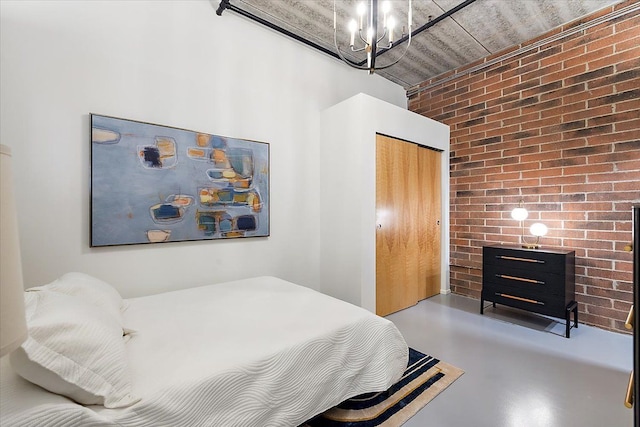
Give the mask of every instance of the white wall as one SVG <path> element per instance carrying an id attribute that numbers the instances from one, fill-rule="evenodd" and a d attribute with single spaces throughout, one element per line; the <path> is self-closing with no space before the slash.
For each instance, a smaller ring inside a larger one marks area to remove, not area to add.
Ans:
<path id="1" fill-rule="evenodd" d="M 209 1 L 13 1 L 1 0 L 0 5 L 0 142 L 12 146 L 25 287 L 46 283 L 68 271 L 83 271 L 114 284 L 125 298 L 255 275 L 274 275 L 319 289 L 319 237 L 320 111 L 361 91 L 406 109 L 405 90 L 383 78 L 352 69 L 334 59 L 227 11 L 219 18 Z M 89 249 L 89 113 L 101 114 L 271 143 L 271 236 L 267 238 L 177 243 Z"/>
<path id="2" fill-rule="evenodd" d="M 327 109 L 322 114 L 322 130 L 323 140 L 321 152 L 322 159 L 332 159 L 324 163 L 321 175 L 321 253 L 320 266 L 323 292 L 376 312 L 376 134 L 378 133 L 441 150 L 441 173 L 440 180 L 442 192 L 441 231 L 441 293 L 449 293 L 449 126 L 366 95 L 360 94 Z"/>

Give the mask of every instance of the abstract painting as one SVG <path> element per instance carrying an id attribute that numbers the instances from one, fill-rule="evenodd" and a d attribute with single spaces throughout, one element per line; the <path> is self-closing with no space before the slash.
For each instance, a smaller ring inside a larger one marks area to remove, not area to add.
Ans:
<path id="1" fill-rule="evenodd" d="M 104 246 L 269 236 L 269 144 L 100 115 L 91 114 L 91 247 Z"/>

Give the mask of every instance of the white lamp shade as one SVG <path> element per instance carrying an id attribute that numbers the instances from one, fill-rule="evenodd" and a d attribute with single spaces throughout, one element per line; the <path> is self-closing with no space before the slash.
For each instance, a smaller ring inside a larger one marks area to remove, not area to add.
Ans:
<path id="1" fill-rule="evenodd" d="M 14 201 L 12 183 L 11 152 L 8 146 L 0 145 L 0 358 L 18 348 L 27 337 L 27 330 L 24 306 L 24 292 L 16 213 Z"/>
<path id="2" fill-rule="evenodd" d="M 521 207 L 517 207 L 512 210 L 511 215 L 511 216 L 514 220 L 521 221 L 525 220 L 528 216 L 528 212 L 525 208 Z"/>
<path id="3" fill-rule="evenodd" d="M 539 237 L 543 236 L 547 234 L 548 230 L 547 226 L 541 223 L 535 223 L 531 225 L 530 230 L 531 234 L 535 236 Z"/>

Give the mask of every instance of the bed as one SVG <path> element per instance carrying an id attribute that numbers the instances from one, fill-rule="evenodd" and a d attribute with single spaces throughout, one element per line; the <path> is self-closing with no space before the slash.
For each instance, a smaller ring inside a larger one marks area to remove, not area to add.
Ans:
<path id="1" fill-rule="evenodd" d="M 273 277 L 259 277 L 123 300 L 108 284 L 79 273 L 71 273 L 48 285 L 24 292 L 30 337 L 20 350 L 1 360 L 0 425 L 6 426 L 296 426 L 348 398 L 362 393 L 385 390 L 400 378 L 407 365 L 408 346 L 393 323 L 363 309 L 301 286 Z M 72 342 L 80 334 L 94 340 L 94 349 L 81 348 L 61 361 L 58 352 L 68 352 L 87 343 L 62 343 L 53 351 L 34 341 L 68 333 Z M 96 376 L 97 368 L 58 366 L 77 354 L 85 354 L 92 364 L 95 354 L 107 353 L 101 362 L 104 375 Z M 87 390 L 68 390 L 87 377 Z M 101 290 L 84 296 L 89 281 Z M 81 310 L 89 308 L 74 315 L 73 325 L 68 326 L 69 311 Z M 42 365 L 34 366 L 33 359 L 44 353 Z M 65 318 L 53 332 L 50 323 L 61 322 L 56 316 Z M 50 369 L 58 374 L 54 380 L 46 378 Z M 38 318 L 38 309 L 43 311 L 46 322 Z M 54 321 L 50 321 L 49 309 L 56 312 Z M 111 375 L 113 379 L 105 386 L 102 381 Z M 103 328 L 108 338 L 98 339 Z"/>

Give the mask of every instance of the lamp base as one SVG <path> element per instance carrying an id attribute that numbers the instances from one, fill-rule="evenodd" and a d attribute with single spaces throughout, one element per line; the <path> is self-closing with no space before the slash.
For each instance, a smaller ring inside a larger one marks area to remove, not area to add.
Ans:
<path id="1" fill-rule="evenodd" d="M 529 249 L 539 249 L 540 247 L 540 245 L 538 244 L 522 244 L 522 248 Z"/>

